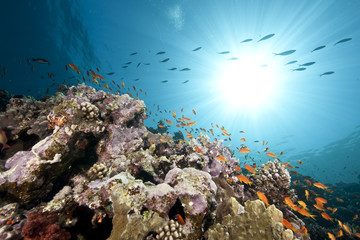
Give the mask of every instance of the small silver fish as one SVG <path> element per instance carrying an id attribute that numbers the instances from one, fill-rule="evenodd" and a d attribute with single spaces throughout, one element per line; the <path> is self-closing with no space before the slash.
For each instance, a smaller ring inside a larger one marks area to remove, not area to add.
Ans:
<path id="1" fill-rule="evenodd" d="M 192 69 L 188 68 L 184 68 L 179 71 L 190 71 Z"/>
<path id="2" fill-rule="evenodd" d="M 167 80 L 164 80 L 160 82 L 165 83 L 169 81 Z"/>
<path id="3" fill-rule="evenodd" d="M 198 47 L 192 50 L 193 51 L 197 51 L 201 49 L 203 47 Z"/>
<path id="4" fill-rule="evenodd" d="M 352 38 L 347 38 L 343 39 L 335 43 L 334 46 L 340 43 L 342 43 L 352 40 Z"/>
<path id="5" fill-rule="evenodd" d="M 169 61 L 170 59 L 171 58 L 167 58 L 159 62 L 164 62 L 162 63 Z"/>
<path id="6" fill-rule="evenodd" d="M 171 68 L 167 70 L 173 71 L 177 69 L 175 66 L 174 68 Z"/>
<path id="7" fill-rule="evenodd" d="M 305 68 L 298 68 L 296 69 L 291 70 L 293 71 L 303 71 L 307 69 Z"/>
<path id="8" fill-rule="evenodd" d="M 167 53 L 163 51 L 159 51 L 161 52 L 157 52 L 156 55 L 161 55 Z"/>
<path id="9" fill-rule="evenodd" d="M 277 55 L 283 56 L 286 56 L 291 54 L 297 51 L 295 50 L 287 50 L 289 51 L 285 51 L 280 53 L 272 53 L 276 56 Z"/>
<path id="10" fill-rule="evenodd" d="M 183 81 L 185 82 L 181 82 L 184 84 L 190 81 L 188 80 Z"/>
<path id="11" fill-rule="evenodd" d="M 312 52 L 322 49 L 326 47 L 325 45 L 321 46 L 320 46 L 316 48 L 311 51 Z"/>
<path id="12" fill-rule="evenodd" d="M 48 60 L 39 58 L 32 58 L 32 61 L 38 62 L 39 63 L 46 64 L 50 65 L 50 62 Z"/>
<path id="13" fill-rule="evenodd" d="M 225 51 L 221 52 L 218 52 L 218 54 L 229 54 L 231 52 L 229 51 Z"/>
<path id="14" fill-rule="evenodd" d="M 285 64 L 286 65 L 294 64 L 295 63 L 299 61 L 295 60 L 293 61 L 291 61 Z"/>
<path id="15" fill-rule="evenodd" d="M 243 43 L 252 41 L 254 39 L 246 39 L 242 41 L 239 43 Z"/>
<path id="16" fill-rule="evenodd" d="M 229 60 L 238 60 L 238 58 L 236 57 L 232 57 L 232 58 L 227 59 Z"/>
<path id="17" fill-rule="evenodd" d="M 324 75 L 330 75 L 336 72 L 332 71 L 327 71 L 329 72 L 322 73 L 320 76 L 320 77 Z"/>
<path id="18" fill-rule="evenodd" d="M 314 62 L 308 62 L 306 63 L 298 65 L 301 66 L 310 66 L 316 63 Z"/>
<path id="19" fill-rule="evenodd" d="M 265 36 L 259 40 L 258 41 L 258 42 L 266 40 L 274 36 L 276 34 L 270 34 Z"/>

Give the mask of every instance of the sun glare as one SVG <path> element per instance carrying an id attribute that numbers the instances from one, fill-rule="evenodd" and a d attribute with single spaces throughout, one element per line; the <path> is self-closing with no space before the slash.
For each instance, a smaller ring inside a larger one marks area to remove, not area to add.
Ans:
<path id="1" fill-rule="evenodd" d="M 263 60 L 254 58 L 245 58 L 229 62 L 225 65 L 219 79 L 218 86 L 220 86 L 222 95 L 221 97 L 226 103 L 226 105 L 232 108 L 236 107 L 249 108 L 258 108 L 262 104 L 266 104 L 270 103 L 274 85 L 276 79 L 272 70 L 271 66 L 263 65 Z"/>

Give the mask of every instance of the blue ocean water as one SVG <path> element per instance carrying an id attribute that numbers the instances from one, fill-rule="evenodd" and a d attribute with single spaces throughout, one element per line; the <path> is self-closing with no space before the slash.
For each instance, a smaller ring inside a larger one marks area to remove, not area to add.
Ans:
<path id="1" fill-rule="evenodd" d="M 341 1 L 261 1 L 179 0 L 103 1 L 18 1 L 4 1 L 0 10 L 1 47 L 0 66 L 2 75 L 0 88 L 16 94 L 31 95 L 38 98 L 46 94 L 54 94 L 58 84 L 74 85 L 82 82 L 87 70 L 99 68 L 100 74 L 107 78 L 98 87 L 95 83 L 86 83 L 102 89 L 106 82 L 114 93 L 122 81 L 134 97 L 138 94 L 152 113 L 146 121 L 147 126 L 157 127 L 159 120 L 172 120 L 172 110 L 179 116 L 189 117 L 197 123 L 193 128 L 204 128 L 212 138 L 226 139 L 225 143 L 231 146 L 240 162 L 263 163 L 271 158 L 263 152 L 266 147 L 283 162 L 299 167 L 296 171 L 304 175 L 309 175 L 321 182 L 327 184 L 360 182 L 360 31 L 360 1 L 355 0 Z M 80 75 L 70 69 L 66 72 L 65 65 L 74 63 L 82 71 Z M 243 146 L 251 150 L 247 158 L 237 150 Z M 216 124 L 229 132 L 231 140 L 217 128 Z M 31 59 L 47 59 L 51 64 L 41 64 Z M 169 132 L 180 130 L 174 124 L 169 126 Z M 296 50 L 293 54 L 285 55 L 287 50 Z M 298 66 L 312 62 L 316 62 L 308 66 Z M 214 131 L 214 137 L 209 133 L 210 128 Z M 293 60 L 298 62 L 285 65 Z M 298 160 L 304 162 L 300 166 Z M 265 36 L 269 37 L 259 42 Z"/>

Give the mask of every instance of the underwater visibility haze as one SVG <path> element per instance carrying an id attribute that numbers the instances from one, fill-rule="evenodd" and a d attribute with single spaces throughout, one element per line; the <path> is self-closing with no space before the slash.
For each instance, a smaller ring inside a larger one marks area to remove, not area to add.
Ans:
<path id="1" fill-rule="evenodd" d="M 36 147 L 35 143 L 55 134 L 58 128 L 70 121 L 73 125 L 82 126 L 80 119 L 61 118 L 53 112 L 41 112 L 43 125 L 48 133 L 38 134 L 39 130 L 33 128 L 32 133 L 40 137 L 36 140 L 24 136 L 22 131 L 12 134 L 14 122 L 9 116 L 20 114 L 19 110 L 9 113 L 9 102 L 15 106 L 17 100 L 29 95 L 48 104 L 35 105 L 41 109 L 49 108 L 49 99 L 59 91 L 65 95 L 65 100 L 76 99 L 81 107 L 95 112 L 87 119 L 99 116 L 104 123 L 115 121 L 117 126 L 123 124 L 122 119 L 129 121 L 126 126 L 142 129 L 140 122 L 144 121 L 147 130 L 154 134 L 169 133 L 174 140 L 174 148 L 182 149 L 181 144 L 190 144 L 199 155 L 211 152 L 198 145 L 192 145 L 197 137 L 210 146 L 212 141 L 228 150 L 219 150 L 216 159 L 236 169 L 235 174 L 225 167 L 222 172 L 230 185 L 235 180 L 242 183 L 249 181 L 256 185 L 255 177 L 248 179 L 246 174 L 251 172 L 255 175 L 274 166 L 282 167 L 291 173 L 291 186 L 302 201 L 308 200 L 309 190 L 311 197 L 334 199 L 332 206 L 318 200 L 308 202 L 309 212 L 317 216 L 315 221 L 291 202 L 294 196 L 285 192 L 278 193 L 291 198 L 284 204 L 306 220 L 295 227 L 282 222 L 298 239 L 306 239 L 305 224 L 309 231 L 311 239 L 332 239 L 331 233 L 341 239 L 356 239 L 360 237 L 359 219 L 360 186 L 360 1 L 354 0 L 335 1 L 236 0 L 181 0 L 97 1 L 93 0 L 35 1 L 3 1 L 0 13 L 0 23 L 2 34 L 0 38 L 1 102 L 0 108 L 5 117 L 0 117 L 1 171 L 5 172 L 13 166 L 7 161 L 19 150 L 17 139 L 25 138 L 31 142 L 24 151 Z M 114 104 L 108 102 L 98 107 L 94 96 L 88 101 L 75 92 L 92 92 L 82 84 L 110 94 L 105 97 L 128 94 L 134 101 L 122 98 L 119 104 L 130 111 L 146 106 L 146 117 L 137 112 L 133 120 L 123 112 L 113 116 Z M 184 226 L 184 235 L 188 234 L 186 226 L 200 226 L 186 210 L 169 214 L 173 224 Z M 259 187 L 246 196 L 250 199 L 260 199 L 265 202 L 263 192 L 281 211 L 284 200 L 274 200 Z M 170 141 L 167 135 L 161 135 L 166 137 L 148 138 L 143 145 L 133 142 L 123 148 L 132 145 L 145 149 L 157 141 L 160 145 Z M 73 225 L 68 224 L 58 232 L 66 239 L 77 239 Z M 104 142 L 102 148 L 93 143 L 91 152 L 103 160 L 99 152 L 109 150 L 112 141 Z M 147 174 L 143 181 L 166 182 L 172 177 Z M 41 201 L 50 201 L 62 183 L 54 183 L 54 188 L 48 190 Z M 111 139 L 115 131 L 132 136 L 133 130 L 125 131 L 105 125 Z M 105 210 L 100 214 L 96 209 L 96 220 L 113 218 Z M 80 164 L 67 178 L 75 178 L 85 167 Z M 102 126 L 98 121 L 91 131 L 97 139 Z M 106 162 L 92 171 L 99 172 L 112 168 Z M 92 141 L 84 143 L 80 139 L 70 144 L 88 147 Z M 202 239 L 216 239 L 217 235 L 209 232 Z M 324 230 L 309 229 L 310 224 L 318 224 Z M 203 221 L 205 228 L 212 229 L 212 221 Z M 26 124 L 34 115 L 15 124 Z M 194 232 L 188 235 L 195 239 L 202 234 Z M 0 204 L 13 202 L 16 197 L 11 197 Z M 61 100 L 54 100 L 51 106 L 61 105 Z M 19 201 L 26 204 L 34 200 L 30 198 Z M 343 212 L 337 214 L 335 209 L 343 207 Z M 35 239 L 23 231 L 23 237 Z M 270 160 L 277 163 L 262 166 Z M 87 200 L 81 200 L 81 205 L 87 205 Z M 110 239 L 116 239 L 114 229 Z M 145 101 L 143 106 L 134 99 Z M 73 89 L 67 92 L 70 86 L 79 86 Z M 284 213 L 284 219 L 293 215 Z M 213 178 L 215 171 L 208 171 Z M 337 222 L 346 222 L 345 227 Z M 209 136 L 205 142 L 203 134 Z"/>

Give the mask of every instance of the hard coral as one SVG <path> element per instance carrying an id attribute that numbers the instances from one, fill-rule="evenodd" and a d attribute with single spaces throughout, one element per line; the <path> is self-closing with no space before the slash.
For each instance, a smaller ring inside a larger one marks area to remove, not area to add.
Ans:
<path id="1" fill-rule="evenodd" d="M 256 191 L 260 191 L 264 193 L 267 197 L 270 204 L 272 203 L 278 205 L 283 205 L 283 197 L 289 197 L 293 199 L 295 198 L 295 194 L 293 190 L 290 190 L 291 177 L 286 167 L 282 165 L 276 158 L 273 162 L 269 161 L 261 166 L 256 174 L 250 175 L 249 179 L 254 183 L 249 189 L 255 197 L 256 195 Z"/>
<path id="2" fill-rule="evenodd" d="M 186 237 L 182 227 L 179 223 L 174 221 L 175 220 L 170 220 L 170 221 L 163 226 L 163 227 L 158 229 L 157 232 L 156 239 L 159 240 L 181 240 L 186 239 Z"/>
<path id="3" fill-rule="evenodd" d="M 228 204 L 229 208 L 236 208 L 227 210 L 224 212 L 229 212 L 229 214 L 221 218 L 220 222 L 213 225 L 207 232 L 207 240 L 215 240 L 219 239 L 228 240 L 232 239 L 241 240 L 255 239 L 270 240 L 293 240 L 293 232 L 290 230 L 284 230 L 282 223 L 283 213 L 272 205 L 266 209 L 264 203 L 259 200 L 247 201 L 245 204 L 244 213 L 238 215 L 238 204 Z M 226 200 L 230 202 L 230 199 Z"/>

